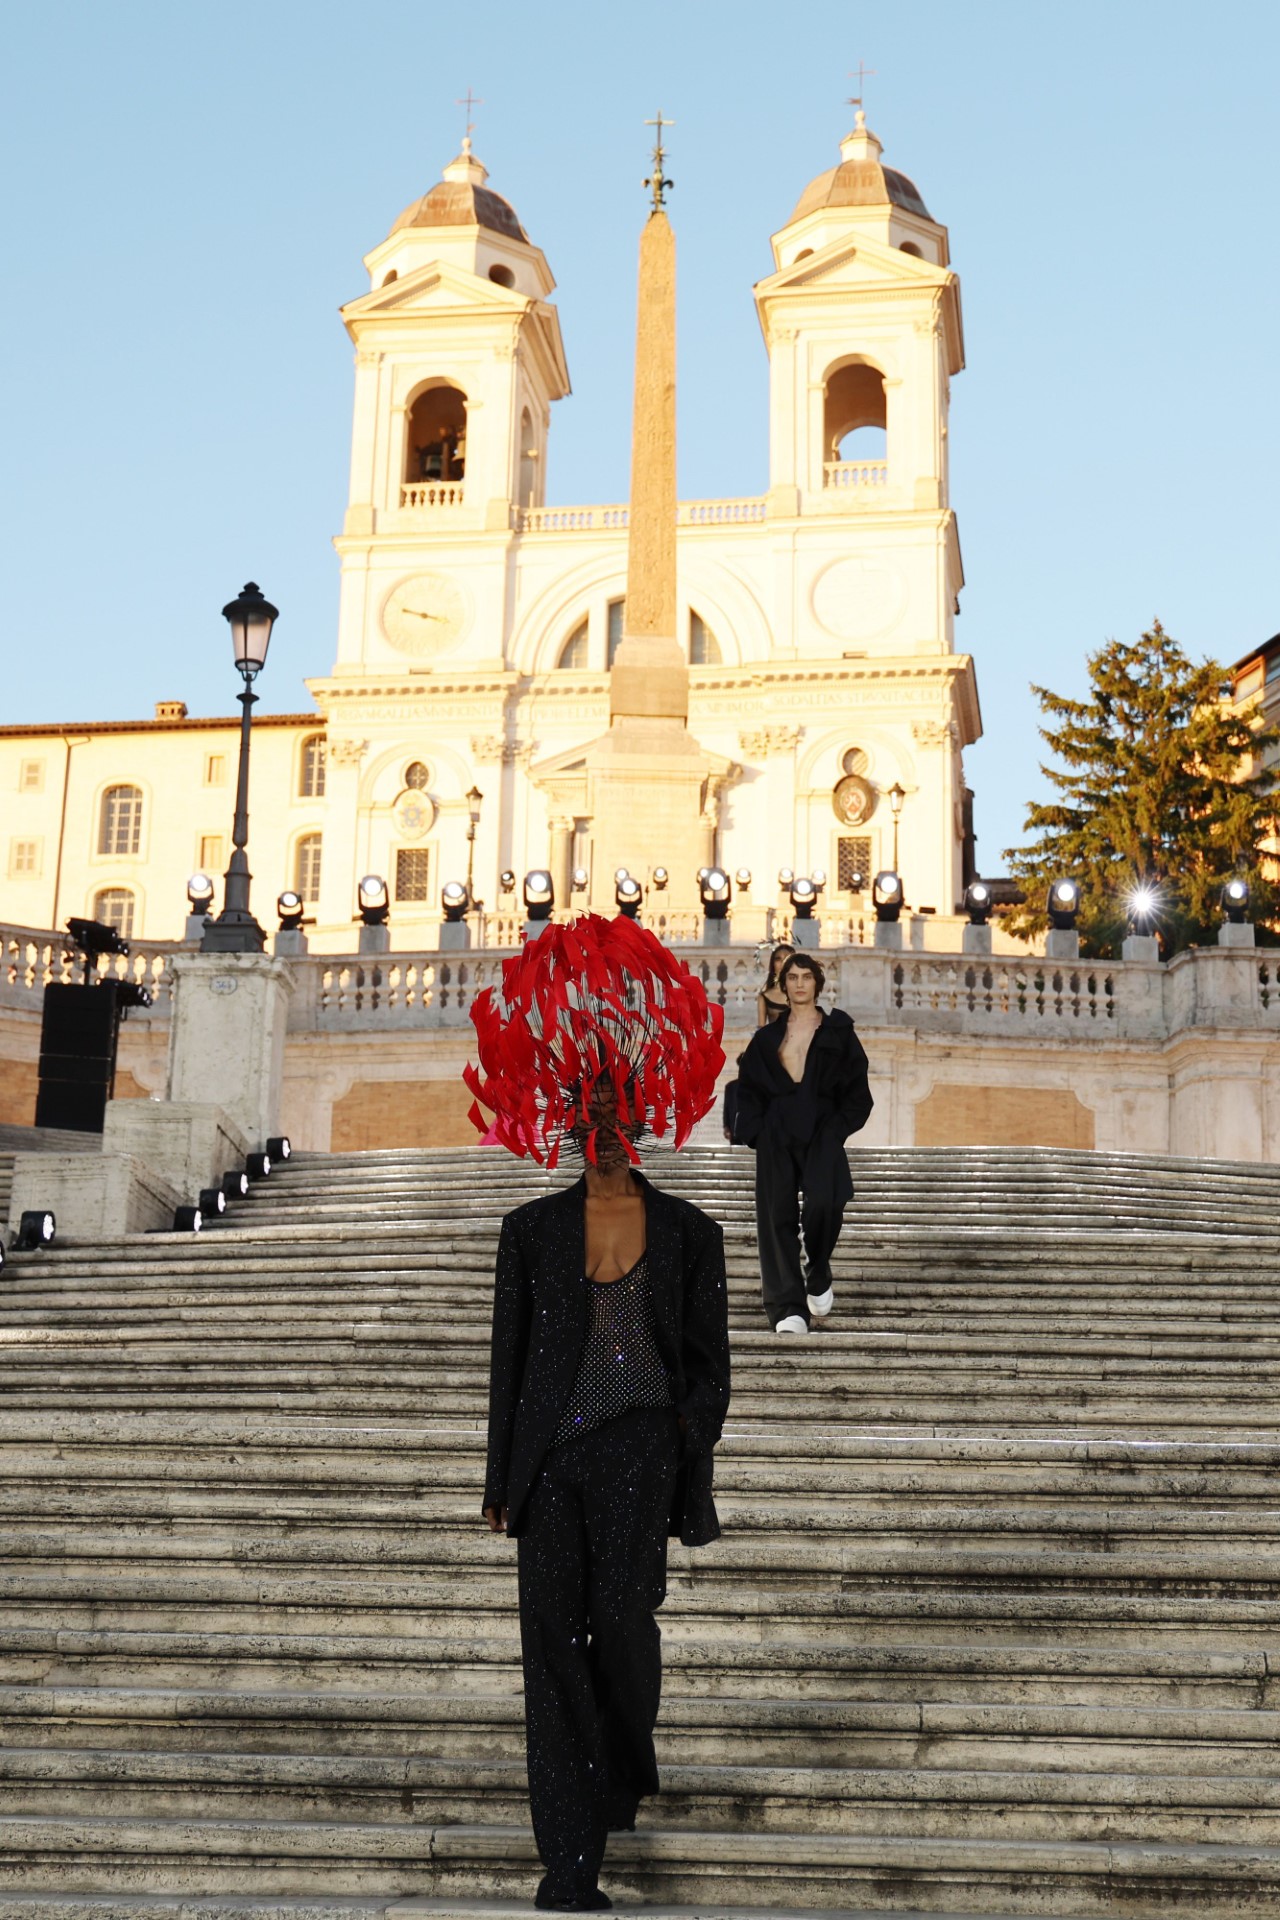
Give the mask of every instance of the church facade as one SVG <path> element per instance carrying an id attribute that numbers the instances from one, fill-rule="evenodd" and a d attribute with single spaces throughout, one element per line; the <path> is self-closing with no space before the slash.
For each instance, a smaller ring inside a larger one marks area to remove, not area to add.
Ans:
<path id="1" fill-rule="evenodd" d="M 332 672 L 308 683 L 315 710 L 256 723 L 250 852 L 259 918 L 283 886 L 304 894 L 315 949 L 350 950 L 357 881 L 370 871 L 387 877 L 394 947 L 428 949 L 438 941 L 442 886 L 471 875 L 491 933 L 517 923 L 523 874 L 548 869 L 560 908 L 614 909 L 615 871 L 593 844 L 593 793 L 583 750 L 609 728 L 611 665 L 626 619 L 628 505 L 547 505 L 556 406 L 571 384 L 551 270 L 467 143 L 436 186 L 408 208 L 365 260 L 370 289 L 342 312 L 356 355 L 349 501 L 341 534 L 337 647 Z M 677 634 L 689 662 L 688 727 L 705 752 L 700 859 L 731 874 L 735 937 L 763 938 L 780 903 L 779 872 L 825 877 L 822 907 L 833 940 L 848 939 L 876 871 L 896 865 L 917 913 L 950 919 L 972 872 L 971 814 L 962 753 L 982 730 L 973 663 L 953 642 L 963 575 L 948 475 L 949 384 L 964 360 L 959 286 L 946 236 L 910 180 L 890 167 L 860 115 L 834 166 L 806 186 L 788 223 L 772 238 L 773 270 L 754 290 L 769 368 L 769 489 L 762 497 L 680 502 L 677 515 Z M 195 719 L 171 702 L 146 724 L 0 729 L 0 782 L 13 795 L 2 920 L 47 927 L 77 912 L 113 919 L 139 939 L 181 936 L 188 871 L 224 864 L 235 769 L 233 721 Z M 660 824 L 639 807 L 625 863 L 646 890 L 645 916 L 676 937 L 697 919 L 697 865 L 663 847 Z"/>

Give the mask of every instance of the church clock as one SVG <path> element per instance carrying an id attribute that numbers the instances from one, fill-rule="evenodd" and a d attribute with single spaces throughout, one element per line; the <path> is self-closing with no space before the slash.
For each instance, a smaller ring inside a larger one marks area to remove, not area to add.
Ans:
<path id="1" fill-rule="evenodd" d="M 467 625 L 467 606 L 461 589 L 447 575 L 426 571 L 403 580 L 389 593 L 383 607 L 382 622 L 387 639 L 400 652 L 418 659 L 428 659 L 448 650 L 460 639 Z"/>

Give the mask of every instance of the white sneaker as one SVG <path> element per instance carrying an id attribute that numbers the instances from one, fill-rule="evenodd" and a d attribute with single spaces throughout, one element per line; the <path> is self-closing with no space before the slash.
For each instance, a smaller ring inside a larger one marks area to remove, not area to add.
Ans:
<path id="1" fill-rule="evenodd" d="M 833 1287 L 829 1286 L 825 1292 L 819 1295 L 807 1294 L 807 1302 L 810 1313 L 815 1317 L 824 1318 L 831 1313 L 834 1299 Z"/>
<path id="2" fill-rule="evenodd" d="M 803 1317 L 797 1314 L 792 1314 L 780 1320 L 775 1327 L 776 1334 L 806 1334 L 810 1331 Z"/>

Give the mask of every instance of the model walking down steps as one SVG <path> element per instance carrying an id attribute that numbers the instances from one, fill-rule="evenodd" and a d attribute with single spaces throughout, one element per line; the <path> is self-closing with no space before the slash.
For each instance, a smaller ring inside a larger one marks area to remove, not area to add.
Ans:
<path id="1" fill-rule="evenodd" d="M 657 1754 L 663 1792 L 609 1842 L 600 1883 L 619 1909 L 887 1914 L 1229 1917 L 1280 1913 L 1280 1794 L 1274 1678 L 1280 1631 L 1280 1170 L 1046 1150 L 858 1151 L 858 1216 L 836 1251 L 837 1314 L 810 1340 L 783 1344 L 760 1323 L 749 1155 L 695 1145 L 646 1157 L 653 1184 L 711 1214 L 724 1230 L 735 1393 L 715 1470 L 722 1539 L 698 1551 L 669 1545 Z M 503 1214 L 566 1183 L 566 1175 L 471 1150 L 295 1157 L 217 1231 L 10 1257 L 0 1292 L 0 1916 L 354 1914 L 527 1912 L 539 1869 L 528 1818 L 514 1553 L 479 1527 L 494 1261 Z"/>

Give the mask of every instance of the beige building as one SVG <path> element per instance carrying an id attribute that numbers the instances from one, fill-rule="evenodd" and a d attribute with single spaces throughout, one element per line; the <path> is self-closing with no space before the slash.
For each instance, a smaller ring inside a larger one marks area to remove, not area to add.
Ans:
<path id="1" fill-rule="evenodd" d="M 393 945 L 408 950 L 436 944 L 442 883 L 463 878 L 472 852 L 476 894 L 514 925 L 517 901 L 499 876 L 549 866 L 561 905 L 613 906 L 614 875 L 593 858 L 592 803 L 581 754 L 609 725 L 609 667 L 623 630 L 627 505 L 549 506 L 555 404 L 570 388 L 550 266 L 464 142 L 464 151 L 365 258 L 370 289 L 343 309 L 356 354 L 350 495 L 343 528 L 336 656 L 330 674 L 308 682 L 315 712 L 255 722 L 250 849 L 256 913 L 269 926 L 276 892 L 296 885 L 315 918 L 314 948 L 350 949 L 357 879 L 372 870 L 389 880 Z M 682 502 L 677 512 L 678 631 L 690 663 L 689 728 L 708 758 L 701 803 L 707 855 L 734 874 L 737 936 L 763 937 L 783 869 L 826 874 L 827 939 L 847 939 L 865 904 L 858 881 L 895 862 L 890 789 L 902 790 L 899 862 L 911 905 L 940 921 L 955 912 L 967 876 L 969 815 L 962 756 L 981 728 L 973 662 L 953 644 L 963 573 L 947 474 L 950 378 L 964 366 L 960 298 L 946 235 L 909 179 L 881 163 L 881 146 L 859 117 L 834 166 L 809 183 L 772 245 L 773 270 L 754 290 L 769 368 L 769 491 L 762 497 Z M 91 913 L 153 940 L 181 936 L 188 872 L 226 866 L 235 775 L 236 722 L 192 718 L 174 701 L 147 723 L 0 729 L 4 922 L 41 927 Z M 631 867 L 670 929 L 696 906 L 695 874 L 674 870 L 665 895 L 652 888 L 653 869 L 672 863 L 658 831 L 639 818 Z M 484 794 L 477 836 L 468 847 L 468 790 Z M 590 882 L 571 896 L 574 868 Z"/>

